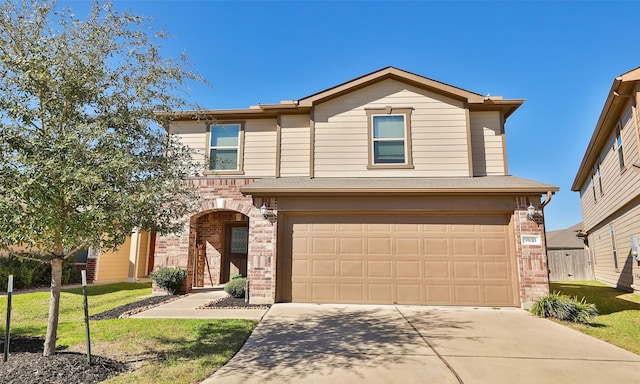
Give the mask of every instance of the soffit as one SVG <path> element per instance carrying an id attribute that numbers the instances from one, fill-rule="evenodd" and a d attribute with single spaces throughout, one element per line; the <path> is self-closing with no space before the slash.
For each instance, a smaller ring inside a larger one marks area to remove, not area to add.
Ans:
<path id="1" fill-rule="evenodd" d="M 241 188 L 242 193 L 257 196 L 330 195 L 348 195 L 421 194 L 479 194 L 488 193 L 496 195 L 502 194 L 512 195 L 541 194 L 559 191 L 558 187 L 535 181 L 514 176 L 487 176 L 485 177 L 434 178 L 314 178 L 302 177 L 280 178 L 267 178 L 258 180 Z"/>
<path id="2" fill-rule="evenodd" d="M 640 67 L 639 67 L 620 76 L 614 79 L 606 100 L 582 160 L 571 188 L 572 191 L 580 191 L 583 185 L 590 176 L 593 168 L 598 160 L 604 146 L 613 133 L 623 107 L 628 103 L 629 99 L 628 95 L 635 93 L 635 82 L 640 80 Z"/>

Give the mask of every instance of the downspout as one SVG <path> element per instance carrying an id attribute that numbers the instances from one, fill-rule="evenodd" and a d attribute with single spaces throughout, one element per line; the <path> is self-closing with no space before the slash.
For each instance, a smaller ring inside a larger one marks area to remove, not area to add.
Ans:
<path id="1" fill-rule="evenodd" d="M 546 195 L 546 197 L 544 201 L 541 205 L 541 209 L 542 209 L 551 201 L 553 194 L 553 192 L 552 191 L 548 191 Z"/>

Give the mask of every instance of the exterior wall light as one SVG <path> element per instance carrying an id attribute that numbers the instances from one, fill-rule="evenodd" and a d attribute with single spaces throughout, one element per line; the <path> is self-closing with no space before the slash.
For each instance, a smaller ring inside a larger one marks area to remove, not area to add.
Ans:
<path id="1" fill-rule="evenodd" d="M 260 209 L 260 211 L 264 219 L 267 219 L 268 217 L 268 212 L 267 208 L 265 204 L 263 204 Z"/>
<path id="2" fill-rule="evenodd" d="M 536 209 L 533 205 L 531 203 L 527 209 L 527 219 L 533 221 L 536 213 Z"/>

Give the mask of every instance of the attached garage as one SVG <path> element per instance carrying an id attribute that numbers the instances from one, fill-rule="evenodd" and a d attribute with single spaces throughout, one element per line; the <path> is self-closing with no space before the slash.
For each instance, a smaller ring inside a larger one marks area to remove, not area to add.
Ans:
<path id="1" fill-rule="evenodd" d="M 353 215 L 317 213 L 283 215 L 281 222 L 284 226 L 282 254 L 278 268 L 278 288 L 280 301 L 323 303 L 402 304 L 435 305 L 519 306 L 517 263 L 509 229 L 510 214 L 464 216 L 460 215 L 409 215 L 405 214 Z"/>

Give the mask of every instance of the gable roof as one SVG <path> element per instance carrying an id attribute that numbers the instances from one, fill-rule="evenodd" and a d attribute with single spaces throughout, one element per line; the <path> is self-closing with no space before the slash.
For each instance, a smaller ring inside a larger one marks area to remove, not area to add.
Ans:
<path id="1" fill-rule="evenodd" d="M 387 79 L 391 79 L 455 99 L 463 102 L 472 111 L 502 111 L 506 120 L 525 100 L 523 99 L 504 99 L 500 96 L 486 96 L 476 93 L 393 67 L 389 66 L 348 81 L 297 100 L 282 101 L 278 104 L 261 104 L 244 109 L 175 111 L 167 113 L 158 113 L 159 116 L 170 116 L 175 120 L 191 120 L 195 117 L 200 118 L 215 118 L 221 120 L 225 119 L 274 117 L 280 114 L 293 114 L 308 113 L 314 105 L 330 100 Z"/>
<path id="2" fill-rule="evenodd" d="M 622 109 L 628 101 L 628 95 L 634 91 L 635 82 L 640 80 L 640 66 L 615 78 L 612 85 L 584 155 L 571 188 L 572 191 L 579 191 L 589 176 L 596 162 L 599 158 L 602 149 L 613 132 Z"/>
<path id="3" fill-rule="evenodd" d="M 457 87 L 419 75 L 390 66 L 389 66 L 379 70 L 369 73 L 357 78 L 313 94 L 298 100 L 298 104 L 302 107 L 310 107 L 314 105 L 349 93 L 387 79 L 391 79 L 408 84 L 464 102 L 468 104 L 471 110 L 493 110 L 498 109 L 504 112 L 505 118 L 512 114 L 526 100 L 520 99 L 505 100 L 500 96 L 485 96 Z"/>
<path id="4" fill-rule="evenodd" d="M 546 237 L 547 249 L 583 249 L 585 246 L 584 241 L 580 239 L 577 235 L 582 229 L 582 222 L 565 229 L 547 232 Z"/>

